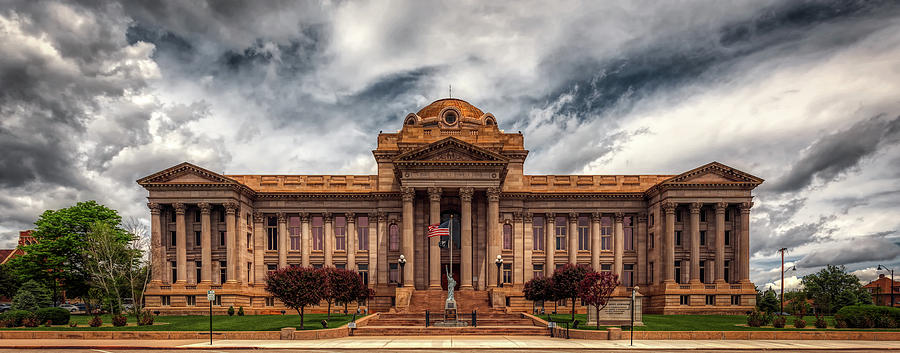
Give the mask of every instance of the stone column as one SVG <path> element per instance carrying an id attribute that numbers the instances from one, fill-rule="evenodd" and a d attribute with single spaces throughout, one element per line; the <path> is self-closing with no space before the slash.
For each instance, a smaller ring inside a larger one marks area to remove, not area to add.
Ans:
<path id="1" fill-rule="evenodd" d="M 513 272 L 512 280 L 513 284 L 520 283 L 524 283 L 524 269 L 523 267 L 524 263 L 523 259 L 524 251 L 523 220 L 523 215 L 521 211 L 518 211 L 513 213 L 512 235 L 514 255 L 513 256 L 513 264 L 512 268 Z"/>
<path id="2" fill-rule="evenodd" d="M 147 204 L 148 207 L 151 213 L 151 271 L 153 276 L 151 281 L 159 286 L 164 280 L 166 271 L 165 268 L 165 249 L 162 240 L 161 210 L 160 204 L 152 202 Z"/>
<path id="3" fill-rule="evenodd" d="M 547 213 L 545 223 L 545 277 L 551 277 L 555 269 L 555 254 L 556 250 L 555 239 L 555 215 L 552 213 Z"/>
<path id="4" fill-rule="evenodd" d="M 601 227 L 600 222 L 602 217 L 602 213 L 598 212 L 592 212 L 591 235 L 591 265 L 594 270 L 600 272 L 601 237 L 600 233 L 601 231 Z"/>
<path id="5" fill-rule="evenodd" d="M 753 205 L 753 202 L 745 202 L 740 204 L 740 220 L 741 230 L 740 234 L 739 265 L 740 270 L 739 277 L 739 281 L 742 283 L 749 283 L 750 234 L 750 210 Z"/>
<path id="6" fill-rule="evenodd" d="M 441 286 L 440 270 L 441 264 L 441 250 L 439 244 L 440 237 L 433 237 L 428 238 L 429 258 L 429 289 L 439 289 Z M 438 187 L 430 187 L 427 189 L 429 197 L 429 220 L 430 224 L 440 224 L 440 205 L 442 189 Z"/>
<path id="7" fill-rule="evenodd" d="M 380 274 L 380 269 L 378 266 L 380 259 L 379 254 L 377 234 L 376 235 L 377 227 L 376 220 L 373 213 L 367 214 L 369 225 L 367 234 L 369 247 L 368 248 L 368 256 L 369 258 L 368 263 L 370 274 L 369 273 L 370 281 L 370 287 L 374 287 L 375 284 L 385 283 L 378 281 Z"/>
<path id="8" fill-rule="evenodd" d="M 496 257 L 501 254 L 500 250 L 499 223 L 499 205 L 500 189 L 491 187 L 487 189 L 488 205 L 487 223 L 488 227 L 488 256 L 486 260 L 491 269 L 487 270 L 488 276 L 488 287 L 497 287 L 498 275 L 495 266 Z"/>
<path id="9" fill-rule="evenodd" d="M 233 273 L 234 280 L 238 283 L 249 283 L 250 278 L 247 265 L 252 259 L 252 254 L 247 249 L 253 245 L 247 243 L 252 240 L 247 239 L 247 228 L 250 224 L 242 224 L 247 218 L 242 216 L 240 208 L 237 208 L 234 215 L 232 216 L 235 226 L 235 230 L 234 246 L 225 250 L 228 252 L 232 252 L 234 257 L 233 263 L 226 262 L 226 277 L 230 268 Z"/>
<path id="10" fill-rule="evenodd" d="M 334 236 L 333 217 L 332 213 L 328 212 L 323 214 L 324 228 L 323 246 L 324 252 L 324 266 L 333 266 L 333 254 L 334 250 L 333 243 Z"/>
<path id="11" fill-rule="evenodd" d="M 227 202 L 224 204 L 226 211 L 226 283 L 235 283 L 235 262 L 237 262 L 236 229 L 237 213 L 238 205 L 234 202 Z"/>
<path id="12" fill-rule="evenodd" d="M 346 268 L 352 270 L 356 270 L 356 250 L 357 252 L 356 216 L 354 212 L 345 213 L 346 221 L 346 230 L 345 228 L 347 263 Z"/>
<path id="13" fill-rule="evenodd" d="M 267 270 L 264 258 L 266 250 L 266 234 L 264 225 L 265 217 L 261 212 L 253 212 L 254 230 L 254 259 L 253 263 L 254 273 L 253 283 L 259 283 L 263 282 L 266 275 L 266 270 Z"/>
<path id="14" fill-rule="evenodd" d="M 662 205 L 662 209 L 665 215 L 665 229 L 663 233 L 665 248 L 664 259 L 658 266 L 664 266 L 664 271 L 665 275 L 664 280 L 665 283 L 675 283 L 674 270 L 674 249 L 675 245 L 674 241 L 675 233 L 674 227 L 675 221 L 675 212 L 676 204 L 671 202 L 667 202 Z"/>
<path id="15" fill-rule="evenodd" d="M 186 283 L 187 276 L 186 261 L 186 233 L 185 210 L 185 205 L 182 203 L 175 203 L 174 206 L 176 214 L 176 272 L 178 277 L 175 281 L 175 283 Z"/>
<path id="16" fill-rule="evenodd" d="M 276 238 L 278 258 L 278 269 L 282 268 L 287 267 L 287 259 L 288 249 L 287 242 L 288 238 L 287 229 L 287 215 L 283 212 L 277 212 L 278 222 L 278 227 L 277 229 L 278 233 Z"/>
<path id="17" fill-rule="evenodd" d="M 690 273 L 690 284 L 701 283 L 700 274 L 700 233 L 699 226 L 700 212 L 702 204 L 698 203 L 691 203 L 689 207 L 690 213 L 690 229 L 691 255 L 690 262 L 691 266 Z"/>
<path id="18" fill-rule="evenodd" d="M 532 259 L 534 246 L 533 241 L 533 214 L 530 212 L 523 212 L 523 218 L 524 222 L 523 229 L 523 233 L 524 247 L 523 251 L 524 257 L 523 282 L 527 282 L 533 278 L 533 263 Z"/>
<path id="19" fill-rule="evenodd" d="M 640 213 L 637 218 L 636 230 L 638 242 L 637 251 L 637 261 L 640 268 L 635 268 L 635 272 L 637 275 L 637 283 L 643 285 L 648 284 L 647 277 L 647 272 L 649 269 L 648 263 L 647 240 L 647 219 L 648 217 L 646 213 Z"/>
<path id="20" fill-rule="evenodd" d="M 621 278 L 623 275 L 623 266 L 624 244 L 624 228 L 623 223 L 624 217 L 624 213 L 618 212 L 614 214 L 614 232 L 613 236 L 614 244 L 614 258 L 613 273 L 617 274 Z"/>
<path id="21" fill-rule="evenodd" d="M 300 213 L 301 221 L 301 267 L 310 267 L 310 256 L 312 243 L 311 242 L 311 238 L 310 215 L 306 212 Z"/>
<path id="22" fill-rule="evenodd" d="M 464 187 L 459 190 L 461 201 L 461 245 L 460 268 L 461 272 L 460 287 L 461 290 L 468 290 L 473 289 L 473 283 L 472 279 L 473 275 L 472 264 L 473 260 L 472 251 L 473 242 L 472 235 L 472 198 L 474 193 L 474 189 L 470 187 Z"/>
<path id="23" fill-rule="evenodd" d="M 728 204 L 724 202 L 716 203 L 715 214 L 715 227 L 716 231 L 715 242 L 715 283 L 724 283 L 725 244 L 725 214 Z"/>
<path id="24" fill-rule="evenodd" d="M 577 264 L 578 244 L 577 223 L 578 217 L 578 213 L 572 212 L 569 215 L 569 224 L 567 237 L 568 244 L 567 248 L 568 256 L 568 262 L 571 264 Z"/>
<path id="25" fill-rule="evenodd" d="M 203 202 L 198 204 L 201 212 L 201 260 L 202 264 L 201 273 L 202 278 L 196 279 L 200 283 L 211 283 L 212 277 L 211 258 L 211 251 L 212 247 L 211 240 L 211 219 L 210 215 L 211 207 L 209 203 Z"/>
<path id="26" fill-rule="evenodd" d="M 413 236 L 414 236 L 413 202 L 415 197 L 415 188 L 405 187 L 402 190 L 402 218 L 401 253 L 405 258 L 407 262 L 403 270 L 403 285 L 413 287 L 414 285 L 414 268 L 416 265 L 415 260 Z"/>
<path id="27" fill-rule="evenodd" d="M 389 246 L 388 242 L 387 215 L 385 212 L 378 212 L 376 216 L 377 224 L 377 246 L 378 260 L 377 267 L 378 265 L 377 284 L 388 284 L 388 265 L 387 250 Z"/>

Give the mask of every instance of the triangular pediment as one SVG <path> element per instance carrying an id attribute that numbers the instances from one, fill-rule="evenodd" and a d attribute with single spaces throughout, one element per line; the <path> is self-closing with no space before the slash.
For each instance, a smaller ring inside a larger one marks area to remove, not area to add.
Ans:
<path id="1" fill-rule="evenodd" d="M 748 183 L 756 185 L 760 184 L 765 180 L 717 162 L 712 162 L 671 178 L 662 183 L 704 184 L 717 184 L 740 183 Z"/>
<path id="2" fill-rule="evenodd" d="M 181 184 L 209 184 L 236 183 L 231 179 L 216 173 L 186 162 L 180 164 L 140 179 L 137 181 L 139 185 L 164 183 Z"/>
<path id="3" fill-rule="evenodd" d="M 506 157 L 488 150 L 460 140 L 452 137 L 449 137 L 441 140 L 399 155 L 394 160 L 398 162 L 409 161 L 424 161 L 469 162 L 473 161 L 494 162 L 505 162 L 509 160 Z"/>

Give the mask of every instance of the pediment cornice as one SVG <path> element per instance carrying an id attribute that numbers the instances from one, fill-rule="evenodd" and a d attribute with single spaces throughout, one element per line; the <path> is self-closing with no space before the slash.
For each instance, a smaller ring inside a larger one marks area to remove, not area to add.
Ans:
<path id="1" fill-rule="evenodd" d="M 400 154 L 394 157 L 394 163 L 426 162 L 430 163 L 441 162 L 461 162 L 465 163 L 472 162 L 491 162 L 500 164 L 504 164 L 508 162 L 509 158 L 489 150 L 463 141 L 453 137 L 448 137 L 441 140 L 429 144 Z"/>

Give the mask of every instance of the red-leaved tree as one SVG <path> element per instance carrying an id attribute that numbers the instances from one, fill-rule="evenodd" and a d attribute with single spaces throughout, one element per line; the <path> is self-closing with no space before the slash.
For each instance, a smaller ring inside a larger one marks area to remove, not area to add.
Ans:
<path id="1" fill-rule="evenodd" d="M 266 291 L 276 298 L 283 302 L 285 306 L 292 308 L 297 311 L 300 316 L 300 329 L 304 328 L 303 324 L 305 307 L 318 304 L 323 298 L 322 284 L 325 280 L 324 273 L 320 270 L 309 267 L 285 267 L 269 274 L 266 278 Z"/>
<path id="2" fill-rule="evenodd" d="M 571 309 L 572 316 L 571 321 L 574 321 L 575 313 L 575 302 L 578 297 L 578 286 L 588 273 L 595 272 L 588 266 L 583 264 L 581 265 L 566 264 L 555 270 L 551 280 L 552 284 L 552 290 L 556 299 L 571 299 L 572 304 Z"/>
<path id="3" fill-rule="evenodd" d="M 537 300 L 542 302 L 542 309 L 544 309 L 544 302 L 548 300 L 553 300 L 551 290 L 551 282 L 549 278 L 543 277 L 536 277 L 526 282 L 523 290 L 525 299 L 532 301 L 533 305 L 533 312 L 534 310 L 534 304 Z"/>
<path id="4" fill-rule="evenodd" d="M 611 296 L 619 284 L 618 275 L 608 272 L 591 272 L 586 274 L 583 280 L 579 282 L 577 291 L 579 297 L 585 305 L 596 306 L 597 322 L 597 330 L 600 326 L 599 313 L 608 303 Z"/>
<path id="5" fill-rule="evenodd" d="M 329 281 L 329 288 L 331 286 L 332 298 L 336 305 L 343 305 L 346 314 L 348 304 L 358 299 L 360 293 L 365 286 L 361 278 L 357 272 L 346 269 L 334 268 L 330 270 Z"/>

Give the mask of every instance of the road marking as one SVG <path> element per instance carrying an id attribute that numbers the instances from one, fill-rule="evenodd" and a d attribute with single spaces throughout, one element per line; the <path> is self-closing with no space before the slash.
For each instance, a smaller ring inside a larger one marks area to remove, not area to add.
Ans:
<path id="1" fill-rule="evenodd" d="M 106 351 L 97 349 L 91 349 L 94 351 L 102 353 L 114 353 L 112 352 Z"/>

